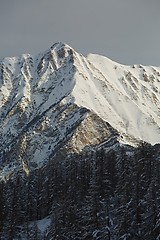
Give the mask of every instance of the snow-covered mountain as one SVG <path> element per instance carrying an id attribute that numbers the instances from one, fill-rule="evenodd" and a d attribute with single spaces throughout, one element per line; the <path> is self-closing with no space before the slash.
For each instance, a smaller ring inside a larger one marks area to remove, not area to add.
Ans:
<path id="1" fill-rule="evenodd" d="M 118 139 L 122 142 L 129 143 L 141 140 L 154 144 L 160 142 L 160 67 L 146 66 L 139 65 L 129 66 L 122 65 L 102 56 L 91 54 L 85 57 L 77 52 L 68 45 L 61 43 L 56 43 L 48 50 L 36 56 L 25 54 L 19 57 L 4 58 L 0 63 L 0 126 L 1 178 L 10 177 L 19 165 L 28 174 L 30 169 L 42 165 L 56 153 L 60 148 L 67 149 L 67 152 L 77 152 L 91 145 L 102 144 L 102 142 L 111 140 L 115 144 Z"/>

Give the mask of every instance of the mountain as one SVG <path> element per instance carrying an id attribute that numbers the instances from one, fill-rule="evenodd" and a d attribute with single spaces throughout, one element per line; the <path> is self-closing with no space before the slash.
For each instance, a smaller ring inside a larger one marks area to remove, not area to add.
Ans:
<path id="1" fill-rule="evenodd" d="M 137 183 L 136 176 L 144 176 L 137 181 L 143 181 L 143 194 L 138 196 L 138 203 L 146 198 L 152 182 L 160 181 L 156 172 L 159 167 L 160 119 L 160 67 L 146 66 L 139 65 L 127 66 L 117 63 L 105 57 L 93 54 L 86 56 L 78 53 L 71 47 L 63 43 L 55 43 L 50 49 L 35 56 L 27 54 L 17 57 L 5 58 L 0 61 L 0 160 L 1 199 L 0 206 L 2 214 L 0 228 L 0 232 L 8 227 L 7 223 L 14 221 L 14 227 L 22 222 L 45 221 L 47 216 L 47 223 L 55 220 L 49 218 L 50 213 L 58 214 L 56 208 L 63 207 L 65 197 L 69 192 L 81 195 L 84 206 L 88 206 L 87 198 L 96 197 L 91 194 L 97 187 L 95 180 L 98 174 L 104 178 L 100 180 L 115 186 L 110 186 L 108 194 L 115 205 L 115 209 L 121 209 L 113 195 L 118 196 L 120 205 L 122 201 L 119 189 L 126 185 L 122 176 L 125 171 L 126 177 L 136 192 L 135 187 Z M 10 227 L 11 232 L 8 239 L 13 239 L 13 227 Z M 72 206 L 71 202 L 72 198 L 67 203 L 68 209 Z M 79 239 L 105 239 L 97 237 L 93 238 L 76 238 Z M 19 218 L 14 215 L 15 211 L 21 213 Z M 113 205 L 110 210 L 114 218 Z M 154 166 L 150 163 L 151 155 Z M 130 182 L 129 173 L 134 183 Z M 145 158 L 143 169 L 141 164 Z M 152 180 L 153 172 L 156 179 Z M 16 198 L 19 205 L 15 206 Z M 102 200 L 106 199 L 106 195 L 100 194 L 104 196 Z M 79 211 L 84 213 L 83 207 Z M 148 171 L 149 165 L 152 173 Z M 128 191 L 128 186 L 123 192 Z M 74 239 L 70 234 L 69 239 Z M 99 233 L 94 232 L 92 236 Z M 75 205 L 77 210 L 79 205 Z M 103 203 L 103 207 L 107 205 Z M 49 237 L 45 239 L 53 239 Z"/>
<path id="2" fill-rule="evenodd" d="M 22 163 L 24 169 L 27 173 L 32 166 L 41 165 L 51 157 L 57 150 L 61 146 L 68 140 L 72 142 L 73 151 L 78 151 L 91 144 L 99 143 L 110 136 L 113 131 L 117 132 L 117 136 L 121 134 L 121 140 L 128 143 L 129 139 L 143 140 L 152 144 L 158 143 L 160 139 L 160 83 L 160 68 L 156 67 L 138 65 L 130 66 L 124 66 L 102 56 L 91 54 L 85 57 L 75 51 L 67 45 L 62 43 L 56 43 L 48 50 L 36 56 L 25 54 L 19 57 L 5 58 L 0 62 L 0 84 L 1 88 L 0 105 L 1 109 L 0 114 L 1 158 L 2 166 L 1 179 L 4 175 L 4 170 L 10 166 L 14 170 L 17 160 Z M 107 123 L 111 126 L 105 127 Z"/>

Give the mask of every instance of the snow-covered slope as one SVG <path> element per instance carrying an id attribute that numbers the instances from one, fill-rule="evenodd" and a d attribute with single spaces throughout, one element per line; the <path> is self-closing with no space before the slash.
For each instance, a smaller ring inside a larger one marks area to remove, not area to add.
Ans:
<path id="1" fill-rule="evenodd" d="M 89 132 L 94 131 L 99 122 L 107 122 L 123 136 L 128 136 L 146 141 L 153 144 L 160 142 L 160 68 L 156 67 L 139 65 L 127 66 L 116 63 L 105 57 L 97 55 L 91 54 L 85 57 L 75 51 L 67 45 L 62 43 L 56 43 L 48 50 L 36 56 L 25 54 L 19 57 L 5 58 L 0 62 L 0 121 L 1 161 L 2 163 L 12 162 L 11 155 L 14 160 L 22 163 L 23 168 L 27 173 L 29 162 L 36 163 L 42 162 L 55 153 L 57 146 L 61 146 L 73 136 L 76 128 L 87 120 L 88 126 L 84 126 Z M 88 133 L 88 140 L 78 148 L 81 149 L 92 142 Z M 98 117 L 95 121 L 91 114 Z"/>
<path id="2" fill-rule="evenodd" d="M 132 135 L 137 138 L 149 142 L 153 144 L 160 141 L 160 68 L 154 67 L 136 66 L 125 66 L 114 62 L 104 57 L 91 54 L 85 58 L 82 56 L 77 56 L 77 60 L 78 70 L 75 75 L 76 79 L 76 84 L 72 92 L 72 96 L 74 96 L 76 103 L 80 106 L 84 106 L 98 114 L 101 118 L 108 122 L 115 128 L 124 133 Z"/>

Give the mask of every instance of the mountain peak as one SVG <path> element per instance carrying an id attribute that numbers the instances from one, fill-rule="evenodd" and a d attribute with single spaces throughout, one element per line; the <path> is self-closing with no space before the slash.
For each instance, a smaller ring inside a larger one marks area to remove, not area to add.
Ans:
<path id="1" fill-rule="evenodd" d="M 50 48 L 52 50 L 53 49 L 58 50 L 62 48 L 67 47 L 72 48 L 70 46 L 62 42 L 57 42 L 53 44 Z"/>
<path id="2" fill-rule="evenodd" d="M 65 43 L 57 42 L 50 47 L 50 49 L 34 57 L 28 54 L 25 54 L 18 58 L 8 58 L 3 61 L 1 65 L 1 111 L 2 115 L 7 116 L 15 104 L 20 104 L 20 99 L 23 100 L 24 112 L 27 108 L 27 115 L 31 113 L 28 107 L 33 109 L 33 99 L 36 104 L 37 112 L 41 112 L 40 107 L 49 108 L 51 99 L 54 104 L 66 98 L 73 102 L 80 107 L 84 107 L 95 113 L 104 120 L 108 122 L 119 131 L 125 134 L 129 134 L 139 139 L 142 139 L 151 143 L 157 143 L 159 140 L 159 128 L 160 124 L 159 113 L 159 104 L 160 98 L 159 94 L 160 68 L 156 67 L 145 67 L 140 65 L 128 66 L 122 65 L 102 56 L 94 54 L 89 54 L 86 58 L 75 51 Z"/>
<path id="3" fill-rule="evenodd" d="M 24 54 L 18 57 L 4 58 L 0 65 L 0 201 L 1 218 L 0 227 L 1 239 L 32 239 L 43 238 L 52 239 L 58 235 L 61 240 L 65 235 L 69 239 L 83 239 L 87 237 L 91 239 L 105 239 L 110 236 L 114 239 L 135 238 L 135 236 L 145 239 L 152 239 L 158 235 L 159 223 L 155 223 L 155 215 L 158 220 L 159 207 L 154 204 L 158 195 L 158 187 L 159 177 L 158 172 L 160 149 L 160 144 L 152 145 L 160 142 L 160 68 L 156 67 L 139 65 L 125 66 L 100 55 L 90 54 L 86 58 L 64 43 L 55 43 L 51 48 L 35 56 Z M 123 231 L 122 227 L 126 219 L 134 227 Z M 96 193 L 98 197 L 99 206 L 93 204 Z M 135 213 L 134 220 L 130 221 L 130 213 Z M 106 219 L 113 223 L 106 228 Z M 109 207 L 110 219 L 106 210 L 107 202 Z M 136 215 L 138 205 L 140 206 L 138 220 Z M 98 231 L 94 216 L 98 217 Z M 153 230 L 145 231 L 151 224 Z M 64 205 L 72 208 L 65 211 Z M 126 203 L 129 213 L 126 217 Z M 98 210 L 91 220 L 94 210 Z M 142 210 L 146 210 L 146 214 L 141 214 Z M 133 186 L 132 191 L 128 191 L 131 185 Z M 130 194 L 126 199 L 126 192 Z M 78 202 L 81 195 L 81 204 Z M 80 224 L 84 226 L 79 230 Z M 68 231 L 70 225 L 72 231 Z M 138 228 L 138 232 L 133 230 Z"/>

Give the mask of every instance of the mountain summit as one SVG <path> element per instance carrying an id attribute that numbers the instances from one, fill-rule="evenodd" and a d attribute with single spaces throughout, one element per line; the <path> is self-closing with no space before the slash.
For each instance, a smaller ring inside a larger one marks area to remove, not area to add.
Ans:
<path id="1" fill-rule="evenodd" d="M 0 201 L 0 239 L 4 240 L 9 239 L 68 239 L 72 240 L 93 239 L 120 240 L 137 239 L 160 240 L 160 216 L 159 212 L 160 206 L 160 173 L 160 140 L 160 68 L 156 67 L 139 65 L 129 66 L 122 65 L 102 56 L 89 54 L 86 58 L 64 43 L 56 43 L 46 51 L 35 56 L 24 54 L 18 57 L 4 58 L 0 63 Z"/>
<path id="2" fill-rule="evenodd" d="M 80 151 L 84 148 L 92 144 L 100 144 L 101 141 L 107 139 L 113 135 L 120 136 L 121 141 L 127 143 L 141 140 L 153 144 L 160 142 L 160 68 L 158 67 L 137 65 L 129 66 L 122 65 L 102 56 L 91 54 L 85 57 L 81 54 L 77 53 L 73 48 L 63 43 L 56 43 L 46 51 L 34 56 L 27 54 L 18 57 L 4 58 L 0 63 L 0 114 L 1 158 L 2 166 L 8 169 L 8 163 L 10 167 L 18 158 L 27 174 L 29 171 L 30 167 L 44 163 L 48 159 L 55 154 L 58 149 L 66 144 L 70 144 L 73 151 Z M 4 168 L 2 168 L 1 178 L 3 176 Z"/>

